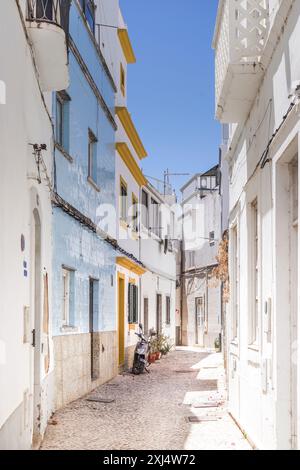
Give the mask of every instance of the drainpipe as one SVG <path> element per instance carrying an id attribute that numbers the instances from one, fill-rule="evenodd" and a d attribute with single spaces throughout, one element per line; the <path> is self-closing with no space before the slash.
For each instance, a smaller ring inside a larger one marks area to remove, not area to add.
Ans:
<path id="1" fill-rule="evenodd" d="M 183 284 L 185 281 L 185 279 L 183 275 L 183 241 L 181 241 L 180 250 L 181 259 L 180 260 L 180 344 L 182 347 L 183 343 L 182 338 L 183 318 L 183 295 L 184 293 L 183 288 Z"/>
<path id="2" fill-rule="evenodd" d="M 141 210 L 140 212 L 141 206 L 142 189 L 140 186 L 139 191 L 139 214 L 138 229 L 138 233 L 139 239 L 138 237 L 139 249 L 139 254 L 138 257 L 140 262 L 141 260 Z M 140 323 L 142 323 L 142 276 L 139 276 L 139 290 L 140 294 L 139 297 L 139 301 Z M 143 326 L 144 328 L 144 323 Z"/>
<path id="3" fill-rule="evenodd" d="M 207 336 L 208 338 L 209 322 L 209 306 L 208 289 L 208 267 L 206 270 L 206 302 L 207 318 Z"/>

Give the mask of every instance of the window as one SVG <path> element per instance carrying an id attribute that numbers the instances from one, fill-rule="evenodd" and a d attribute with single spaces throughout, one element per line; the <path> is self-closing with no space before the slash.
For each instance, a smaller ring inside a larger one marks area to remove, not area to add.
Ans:
<path id="1" fill-rule="evenodd" d="M 203 329 L 205 326 L 205 297 L 200 297 L 195 299 L 196 307 L 197 325 L 201 328 Z"/>
<path id="2" fill-rule="evenodd" d="M 257 199 L 251 205 L 251 218 L 252 236 L 251 249 L 252 257 L 250 278 L 252 281 L 252 294 L 253 298 L 252 307 L 250 310 L 250 323 L 249 327 L 250 339 L 250 344 L 257 344 L 259 337 L 259 272 L 259 251 L 258 226 L 258 210 Z"/>
<path id="3" fill-rule="evenodd" d="M 170 306 L 171 308 L 171 301 L 170 296 L 166 296 L 166 324 L 169 325 L 170 325 L 171 321 L 171 311 Z"/>
<path id="4" fill-rule="evenodd" d="M 239 302 L 239 257 L 238 234 L 238 229 L 236 225 L 232 230 L 232 238 L 231 236 L 232 244 L 232 279 L 231 283 L 232 289 L 232 339 L 237 339 L 238 331 Z"/>
<path id="5" fill-rule="evenodd" d="M 69 95 L 65 92 L 60 92 L 56 94 L 56 143 L 61 147 L 67 152 L 69 151 L 69 115 L 70 99 Z"/>
<path id="6" fill-rule="evenodd" d="M 127 221 L 127 185 L 125 181 L 121 177 L 120 186 L 120 219 L 124 221 Z"/>
<path id="7" fill-rule="evenodd" d="M 133 194 L 132 195 L 132 229 L 134 232 L 138 232 L 138 201 L 137 197 Z"/>
<path id="8" fill-rule="evenodd" d="M 209 244 L 210 246 L 214 246 L 215 244 L 215 235 L 214 231 L 213 231 L 209 233 Z"/>
<path id="9" fill-rule="evenodd" d="M 92 180 L 93 182 L 97 183 L 97 139 L 91 130 L 89 128 L 88 137 L 88 178 Z"/>
<path id="10" fill-rule="evenodd" d="M 62 326 L 71 326 L 72 315 L 74 306 L 74 271 L 64 268 L 62 270 Z"/>
<path id="11" fill-rule="evenodd" d="M 186 258 L 187 268 L 189 269 L 195 267 L 195 251 L 187 251 L 186 254 Z"/>
<path id="12" fill-rule="evenodd" d="M 84 14 L 87 22 L 92 32 L 94 33 L 95 29 L 95 5 L 93 0 L 80 0 L 81 7 Z"/>
<path id="13" fill-rule="evenodd" d="M 149 302 L 148 298 L 144 298 L 144 332 L 148 337 L 149 331 Z"/>
<path id="14" fill-rule="evenodd" d="M 156 332 L 157 334 L 161 334 L 162 332 L 162 296 L 161 294 L 157 294 L 156 297 Z"/>
<path id="15" fill-rule="evenodd" d="M 159 209 L 159 203 L 155 200 L 152 197 L 151 199 L 152 214 L 151 227 L 151 231 L 156 235 L 159 237 L 160 235 L 160 226 Z"/>
<path id="16" fill-rule="evenodd" d="M 193 236 L 196 236 L 197 232 L 197 208 L 192 208 L 191 213 L 192 228 L 192 232 Z"/>
<path id="17" fill-rule="evenodd" d="M 120 88 L 123 95 L 124 97 L 125 95 L 125 71 L 123 66 L 121 62 L 120 64 Z"/>
<path id="18" fill-rule="evenodd" d="M 175 213 L 173 212 L 171 212 L 170 230 L 170 237 L 172 240 L 175 239 Z"/>
<path id="19" fill-rule="evenodd" d="M 142 190 L 142 223 L 144 227 L 149 228 L 149 204 L 148 200 L 149 200 L 148 194 L 146 191 Z"/>
<path id="20" fill-rule="evenodd" d="M 134 324 L 138 323 L 138 289 L 136 285 L 132 283 L 128 283 L 128 320 L 129 324 Z"/>

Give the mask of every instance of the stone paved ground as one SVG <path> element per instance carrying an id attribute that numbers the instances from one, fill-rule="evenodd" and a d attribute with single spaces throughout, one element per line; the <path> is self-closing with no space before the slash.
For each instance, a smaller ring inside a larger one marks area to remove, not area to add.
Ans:
<path id="1" fill-rule="evenodd" d="M 56 413 L 47 429 L 42 449 L 67 449 L 122 450 L 159 450 L 252 449 L 226 411 L 224 380 L 221 355 L 201 351 L 195 348 L 180 348 L 151 367 L 151 373 L 140 376 L 125 375 L 117 377 L 111 382 L 96 389 L 90 396 L 116 399 L 113 403 L 108 404 L 89 402 L 85 397 L 72 403 Z M 200 422 L 189 422 L 199 418 Z"/>

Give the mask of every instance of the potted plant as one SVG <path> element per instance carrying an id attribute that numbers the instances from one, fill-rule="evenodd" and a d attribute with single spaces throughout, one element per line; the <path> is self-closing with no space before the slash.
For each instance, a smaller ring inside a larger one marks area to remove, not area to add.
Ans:
<path id="1" fill-rule="evenodd" d="M 156 352 L 157 348 L 156 343 L 156 338 L 152 337 L 150 340 L 150 347 L 148 357 L 148 361 L 150 365 L 156 361 Z"/>
<path id="2" fill-rule="evenodd" d="M 216 352 L 221 352 L 221 344 L 220 337 L 219 337 L 215 339 L 214 343 Z"/>
<path id="3" fill-rule="evenodd" d="M 165 356 L 170 352 L 173 346 L 173 345 L 169 337 L 165 336 L 164 337 L 162 342 L 161 351 L 162 355 Z"/>
<path id="4" fill-rule="evenodd" d="M 173 346 L 171 342 L 170 338 L 165 336 L 164 339 L 164 341 L 162 343 L 161 352 L 163 356 L 166 356 L 171 350 Z"/>
<path id="5" fill-rule="evenodd" d="M 163 353 L 165 350 L 165 345 L 167 337 L 165 335 L 161 334 L 160 334 L 158 335 L 157 336 L 157 359 L 161 359 L 161 357 Z"/>

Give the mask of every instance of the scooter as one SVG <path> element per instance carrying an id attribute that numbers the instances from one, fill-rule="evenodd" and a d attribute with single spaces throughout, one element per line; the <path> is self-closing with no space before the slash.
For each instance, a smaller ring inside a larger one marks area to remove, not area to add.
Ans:
<path id="1" fill-rule="evenodd" d="M 134 354 L 134 358 L 132 372 L 135 375 L 139 375 L 145 372 L 149 373 L 149 370 L 147 368 L 149 365 L 148 360 L 149 348 L 150 338 L 147 338 L 143 333 L 143 327 L 141 323 L 139 325 L 140 333 L 134 333 L 139 337 L 139 341 L 137 342 Z"/>

